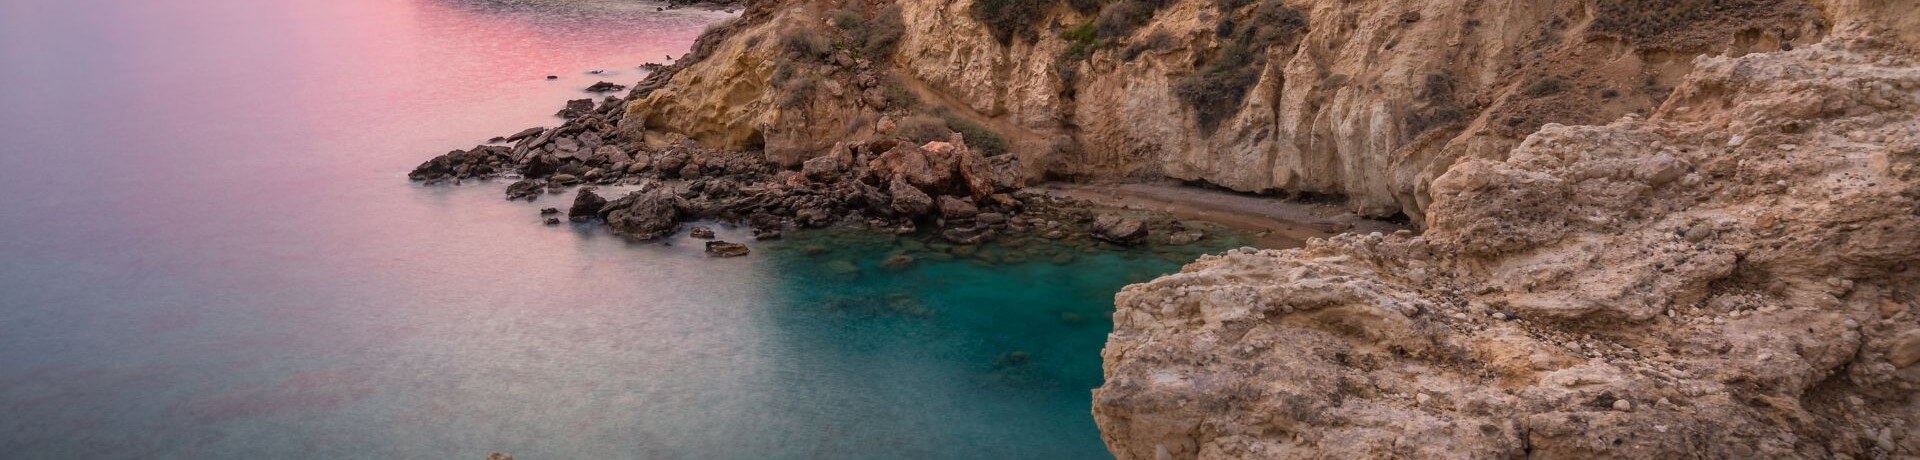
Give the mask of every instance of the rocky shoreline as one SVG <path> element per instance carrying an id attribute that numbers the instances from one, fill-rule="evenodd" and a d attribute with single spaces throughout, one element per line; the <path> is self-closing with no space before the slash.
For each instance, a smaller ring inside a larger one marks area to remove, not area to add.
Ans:
<path id="1" fill-rule="evenodd" d="M 513 179 L 504 190 L 505 199 L 535 201 L 546 195 L 574 193 L 563 214 L 575 223 L 601 222 L 618 235 L 637 240 L 653 240 L 679 232 L 687 221 L 711 221 L 751 227 L 755 239 L 776 239 L 791 229 L 854 225 L 901 235 L 925 230 L 955 245 L 976 245 L 1005 236 L 1030 235 L 1048 239 L 1087 238 L 1119 246 L 1136 246 L 1157 235 L 1156 242 L 1183 246 L 1206 236 L 1169 215 L 1097 213 L 1086 202 L 1027 190 L 1017 157 L 1007 154 L 989 156 L 969 147 L 961 133 L 950 133 L 948 140 L 919 144 L 895 135 L 835 145 L 830 153 L 804 161 L 797 167 L 781 167 L 758 153 L 703 148 L 687 142 L 658 149 L 626 138 L 615 128 L 626 112 L 624 98 L 570 100 L 557 115 L 566 119 L 559 127 L 527 129 L 470 149 L 453 151 L 425 161 L 408 174 L 410 179 L 430 185 Z M 717 241 L 709 244 L 709 253 L 717 257 L 743 256 L 749 251 L 735 243 Z M 562 208 L 543 208 L 548 224 L 561 224 Z M 632 189 L 619 197 L 601 196 L 602 190 Z"/>

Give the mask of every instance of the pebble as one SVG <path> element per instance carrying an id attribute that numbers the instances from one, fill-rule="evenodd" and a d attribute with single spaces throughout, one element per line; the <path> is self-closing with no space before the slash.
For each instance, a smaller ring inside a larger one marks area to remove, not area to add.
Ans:
<path id="1" fill-rule="evenodd" d="M 1631 411 L 1633 407 L 1632 403 L 1625 399 L 1618 399 L 1613 402 L 1612 406 L 1615 410 L 1624 411 Z"/>

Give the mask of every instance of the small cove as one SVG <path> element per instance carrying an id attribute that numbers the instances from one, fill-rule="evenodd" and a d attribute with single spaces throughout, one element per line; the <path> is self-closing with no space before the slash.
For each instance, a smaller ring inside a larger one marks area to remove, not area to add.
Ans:
<path id="1" fill-rule="evenodd" d="M 538 208 L 564 205 L 570 195 L 548 195 L 533 203 L 502 201 L 503 181 L 426 188 L 406 181 L 404 172 L 430 155 L 554 120 L 548 115 L 597 79 L 629 84 L 642 75 L 634 66 L 682 53 L 703 27 L 727 15 L 622 1 L 347 0 L 332 2 L 29 1 L 0 15 L 0 126 L 10 142 L 0 157 L 0 295 L 0 411 L 0 449 L 13 458 L 479 458 L 498 450 L 526 458 L 1105 458 L 1088 410 L 1115 291 L 1175 269 L 1198 254 L 1240 246 L 1245 239 L 1223 228 L 1195 245 L 1136 249 L 1034 240 L 962 250 L 920 237 L 841 228 L 792 232 L 740 259 L 709 259 L 683 231 L 662 244 L 625 241 L 591 225 L 541 226 Z M 717 227 L 723 240 L 750 241 L 744 230 Z M 912 256 L 912 264 L 888 266 L 897 254 Z"/>

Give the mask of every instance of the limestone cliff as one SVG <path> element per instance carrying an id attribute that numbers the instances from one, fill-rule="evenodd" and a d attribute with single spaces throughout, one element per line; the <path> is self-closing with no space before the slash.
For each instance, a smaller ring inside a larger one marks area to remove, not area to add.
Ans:
<path id="1" fill-rule="evenodd" d="M 750 3 L 745 15 L 674 72 L 637 92 L 623 129 L 658 145 L 690 138 L 712 147 L 764 151 L 789 165 L 819 154 L 840 141 L 886 131 L 916 115 L 931 114 L 970 127 L 962 132 L 999 137 L 1036 178 L 1168 178 L 1207 182 L 1242 191 L 1303 192 L 1346 196 L 1354 209 L 1375 215 L 1405 214 L 1424 224 L 1432 180 L 1463 158 L 1497 159 L 1545 123 L 1594 124 L 1653 109 L 1691 68 L 1694 56 L 1783 50 L 1817 41 L 1836 28 L 1873 27 L 1912 43 L 1920 18 L 1910 1 L 1877 0 L 1813 3 L 1802 0 L 1560 0 L 1517 2 L 1422 1 L 1344 2 L 1304 0 L 1134 0 L 1103 2 L 1032 0 L 938 1 L 810 0 Z M 983 17 L 983 6 L 1024 9 Z"/>
<path id="2" fill-rule="evenodd" d="M 1896 41 L 1865 39 L 1829 42 L 1788 51 L 1693 59 L 1688 76 L 1656 112 L 1599 126 L 1546 125 L 1503 156 L 1465 160 L 1432 181 L 1426 234 L 1341 236 L 1285 251 L 1247 251 L 1203 258 L 1176 274 L 1128 288 L 1119 295 L 1115 329 L 1104 352 L 1107 382 L 1095 394 L 1095 414 L 1111 450 L 1121 458 L 1589 458 L 1887 458 L 1920 455 L 1920 227 L 1920 63 Z"/>

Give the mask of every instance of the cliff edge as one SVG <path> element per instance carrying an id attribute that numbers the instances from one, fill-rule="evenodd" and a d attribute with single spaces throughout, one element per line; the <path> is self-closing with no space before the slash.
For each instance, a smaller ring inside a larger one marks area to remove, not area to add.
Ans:
<path id="1" fill-rule="evenodd" d="M 1920 44 L 1920 15 L 1904 1 L 1708 0 L 1556 0 L 1533 2 L 1400 1 L 1350 2 L 1263 0 L 962 0 L 956 1 L 810 0 L 750 2 L 743 17 L 725 26 L 681 67 L 635 94 L 622 132 L 660 147 L 689 139 L 714 148 L 760 151 L 787 165 L 820 155 L 839 141 L 937 125 L 967 134 L 969 143 L 1018 154 L 1030 179 L 1171 179 L 1209 183 L 1240 191 L 1342 196 L 1355 211 L 1378 216 L 1404 215 L 1423 226 L 1430 205 L 1432 180 L 1463 159 L 1499 159 L 1544 124 L 1602 124 L 1628 114 L 1650 115 L 1692 69 L 1695 56 L 1781 51 L 1818 42 L 1835 29 L 1871 26 L 1890 39 Z"/>
<path id="2" fill-rule="evenodd" d="M 1920 69 L 1907 51 L 1882 43 L 1838 40 L 1790 51 L 1695 59 L 1688 77 L 1656 113 L 1599 126 L 1546 125 L 1501 159 L 1468 159 L 1434 180 L 1429 231 L 1422 235 L 1348 235 L 1285 251 L 1250 251 L 1203 258 L 1176 274 L 1128 288 L 1119 295 L 1115 329 L 1104 352 L 1107 382 L 1095 395 L 1095 414 L 1109 445 L 1119 458 L 1544 457 L 1882 458 L 1920 454 L 1920 319 Z"/>

